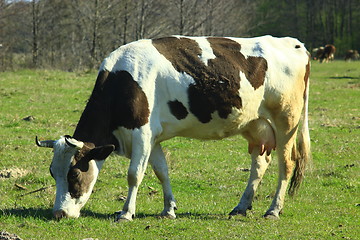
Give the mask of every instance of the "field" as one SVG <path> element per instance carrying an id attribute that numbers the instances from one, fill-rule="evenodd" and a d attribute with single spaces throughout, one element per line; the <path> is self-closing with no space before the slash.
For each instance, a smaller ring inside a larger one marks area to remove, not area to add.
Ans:
<path id="1" fill-rule="evenodd" d="M 121 157 L 113 156 L 106 160 L 91 198 L 82 211 L 80 219 L 64 219 L 60 221 L 53 220 L 51 211 L 55 195 L 54 181 L 48 172 L 52 156 L 51 150 L 37 147 L 34 140 L 36 135 L 43 139 L 58 139 L 61 135 L 72 134 L 96 79 L 96 72 L 78 73 L 38 70 L 26 70 L 0 73 L 0 229 L 17 235 L 24 239 L 82 239 L 86 238 L 103 239 L 359 239 L 360 229 L 360 62 L 335 61 L 327 64 L 312 63 L 310 99 L 310 129 L 313 159 L 307 170 L 306 177 L 298 195 L 292 198 L 287 196 L 284 211 L 279 221 L 266 220 L 262 218 L 274 195 L 277 178 L 277 163 L 275 157 L 257 192 L 253 206 L 247 217 L 239 216 L 229 219 L 228 214 L 238 202 L 247 182 L 250 164 L 246 142 L 240 137 L 234 137 L 219 141 L 201 141 L 183 138 L 177 138 L 164 142 L 163 146 L 167 153 L 173 189 L 177 202 L 177 220 L 158 219 L 163 204 L 161 186 L 149 167 L 139 192 L 137 202 L 137 216 L 133 222 L 114 223 L 112 214 L 122 208 L 127 191 L 126 173 L 129 160 Z"/>

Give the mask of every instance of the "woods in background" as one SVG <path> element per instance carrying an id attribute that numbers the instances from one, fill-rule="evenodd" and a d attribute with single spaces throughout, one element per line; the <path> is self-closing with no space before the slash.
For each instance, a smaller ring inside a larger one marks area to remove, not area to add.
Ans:
<path id="1" fill-rule="evenodd" d="M 177 34 L 182 35 L 202 35 L 246 37 L 270 34 L 276 36 L 293 36 L 304 42 L 309 50 L 330 43 L 336 45 L 338 55 L 344 55 L 348 49 L 360 49 L 360 0 L 215 0 L 61 0 L 44 0 L 18 1 L 0 0 L 0 71 L 23 67 L 48 68 L 72 71 L 82 69 L 97 68 L 102 60 L 113 50 L 122 45 L 141 38 L 151 38 Z"/>

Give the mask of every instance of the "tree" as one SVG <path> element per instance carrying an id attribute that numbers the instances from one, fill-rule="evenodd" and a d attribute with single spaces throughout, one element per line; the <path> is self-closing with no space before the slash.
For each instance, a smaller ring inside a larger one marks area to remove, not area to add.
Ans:
<path id="1" fill-rule="evenodd" d="M 349 49 L 360 49 L 360 5 L 357 0 L 219 0 L 142 0 L 136 1 L 120 0 L 0 0 L 0 61 L 2 70 L 17 66 L 44 68 L 54 68 L 72 71 L 78 69 L 98 67 L 103 58 L 115 49 L 123 44 L 142 38 L 153 38 L 171 35 L 202 35 L 243 37 L 270 34 L 276 36 L 290 36 L 298 38 L 310 49 L 332 43 L 336 46 L 338 55 Z"/>
<path id="2" fill-rule="evenodd" d="M 33 39 L 32 58 L 32 62 L 34 67 L 37 67 L 38 65 L 38 20 L 39 16 L 38 7 L 35 0 L 32 0 L 32 24 L 33 28 L 32 29 Z"/>

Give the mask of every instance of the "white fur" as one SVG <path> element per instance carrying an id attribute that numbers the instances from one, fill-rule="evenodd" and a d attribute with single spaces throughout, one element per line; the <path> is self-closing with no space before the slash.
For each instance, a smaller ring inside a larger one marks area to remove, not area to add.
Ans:
<path id="1" fill-rule="evenodd" d="M 193 39 L 198 43 L 200 48 L 201 48 L 202 52 L 202 53 L 199 57 L 203 63 L 207 66 L 208 66 L 208 61 L 211 59 L 215 59 L 216 57 L 213 52 L 211 47 L 210 44 L 207 39 L 198 37 Z"/>

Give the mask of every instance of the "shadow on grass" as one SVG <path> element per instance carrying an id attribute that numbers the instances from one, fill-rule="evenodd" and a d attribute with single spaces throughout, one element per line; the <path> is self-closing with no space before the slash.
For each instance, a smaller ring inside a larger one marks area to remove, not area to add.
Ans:
<path id="1" fill-rule="evenodd" d="M 81 213 L 80 217 L 89 217 L 99 219 L 106 219 L 106 220 L 110 219 L 114 219 L 115 214 L 114 213 L 112 214 L 107 214 L 99 213 L 88 210 L 82 210 Z"/>
<path id="2" fill-rule="evenodd" d="M 188 212 L 184 213 L 181 213 L 177 214 L 177 218 L 199 219 L 200 220 L 225 220 L 227 221 L 232 219 L 235 220 L 235 219 L 238 221 L 245 221 L 249 220 L 245 217 L 241 215 L 233 216 L 231 216 L 227 214 L 221 214 L 199 213 L 195 213 Z"/>
<path id="3" fill-rule="evenodd" d="M 13 216 L 23 218 L 33 218 L 40 219 L 44 221 L 54 221 L 55 219 L 52 213 L 52 209 L 34 208 L 27 208 L 25 209 L 15 208 L 13 209 L 6 209 L 0 210 L 0 217 L 5 216 L 5 217 L 9 216 Z M 81 217 L 89 217 L 101 219 L 110 219 L 114 217 L 110 214 L 104 214 L 95 212 L 88 210 L 85 210 L 81 211 Z"/>
<path id="4" fill-rule="evenodd" d="M 18 209 L 6 209 L 0 210 L 0 217 L 9 217 L 13 216 L 21 218 L 32 218 L 39 219 L 45 221 L 56 221 L 52 213 L 52 209 L 32 208 L 21 209 L 17 208 Z M 229 220 L 229 215 L 219 214 L 197 213 L 185 212 L 187 213 L 177 213 L 177 219 L 189 219 L 210 220 Z M 88 210 L 81 210 L 81 217 L 108 220 L 115 220 L 115 213 L 110 214 L 106 214 L 95 212 Z M 141 212 L 136 214 L 135 219 L 157 218 L 161 219 L 160 214 L 148 214 Z M 236 220 L 240 221 L 246 221 L 246 218 L 241 217 Z"/>
<path id="5" fill-rule="evenodd" d="M 14 216 L 24 218 L 33 218 L 44 219 L 42 220 L 48 221 L 53 220 L 53 217 L 51 209 L 33 208 L 25 208 L 27 209 L 19 208 L 15 208 L 13 209 L 4 209 L 0 211 L 0 216 Z"/>
<path id="6" fill-rule="evenodd" d="M 231 220 L 242 221 L 246 222 L 250 220 L 249 219 L 245 217 L 239 215 L 237 216 L 230 216 L 226 214 L 218 214 L 200 213 L 190 212 L 187 212 L 183 213 L 176 213 L 176 219 L 185 219 L 206 220 L 222 220 L 227 221 Z M 137 213 L 134 219 L 156 218 L 161 219 L 163 218 L 158 214 L 155 214 Z M 171 221 L 170 218 L 169 221 Z"/>
<path id="7" fill-rule="evenodd" d="M 331 77 L 328 78 L 332 79 L 360 79 L 359 77 L 344 76 L 335 76 Z"/>

